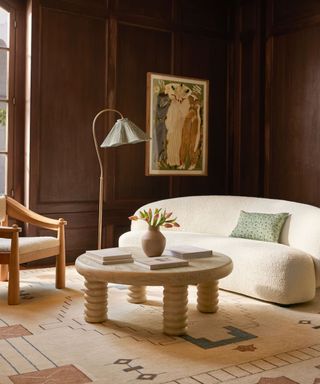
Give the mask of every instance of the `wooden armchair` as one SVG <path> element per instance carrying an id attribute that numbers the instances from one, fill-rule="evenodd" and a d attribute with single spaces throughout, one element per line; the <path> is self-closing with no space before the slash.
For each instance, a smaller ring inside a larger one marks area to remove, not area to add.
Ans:
<path id="1" fill-rule="evenodd" d="M 0 230 L 0 281 L 8 280 L 8 304 L 19 304 L 19 264 L 45 258 L 52 256 L 56 256 L 56 288 L 65 288 L 65 240 L 64 227 L 67 223 L 63 219 L 55 220 L 38 214 L 28 209 L 13 199 L 7 196 L 0 196 L 0 219 L 1 223 Z M 19 237 L 20 228 L 16 225 L 8 226 L 8 217 L 43 228 L 55 231 L 57 232 L 57 237 L 42 236 L 36 237 Z"/>

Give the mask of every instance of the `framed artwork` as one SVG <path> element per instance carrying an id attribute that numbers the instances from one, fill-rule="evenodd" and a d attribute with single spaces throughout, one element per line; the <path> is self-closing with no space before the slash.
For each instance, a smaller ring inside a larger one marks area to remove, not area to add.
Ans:
<path id="1" fill-rule="evenodd" d="M 147 73 L 147 132 L 151 139 L 147 144 L 146 157 L 146 175 L 193 175 L 203 176 L 207 175 L 208 119 L 208 95 L 209 81 L 200 79 L 180 77 L 169 75 L 153 73 Z"/>

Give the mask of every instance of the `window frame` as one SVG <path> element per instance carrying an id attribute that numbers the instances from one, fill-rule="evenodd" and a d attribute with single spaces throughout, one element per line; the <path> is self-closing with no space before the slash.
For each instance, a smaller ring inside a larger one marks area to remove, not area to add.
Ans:
<path id="1" fill-rule="evenodd" d="M 7 162 L 7 194 L 24 204 L 24 185 L 25 163 L 25 115 L 26 85 L 25 81 L 26 77 L 26 12 L 28 0 L 0 0 L 0 6 L 10 13 L 10 34 L 9 73 L 8 102 L 8 113 Z"/>
<path id="2" fill-rule="evenodd" d="M 14 159 L 13 152 L 15 117 L 15 81 L 16 51 L 16 10 L 9 5 L 6 1 L 0 0 L 0 7 L 2 8 L 10 14 L 9 41 L 9 48 L 0 48 L 0 50 L 4 50 L 9 52 L 8 65 L 8 73 L 7 77 L 8 85 L 8 90 L 7 99 L 0 99 L 0 102 L 7 102 L 7 130 L 6 134 L 7 146 L 6 151 L 0 151 L 0 155 L 6 155 L 6 170 L 5 193 L 11 196 L 14 195 L 13 182 L 13 163 Z"/>

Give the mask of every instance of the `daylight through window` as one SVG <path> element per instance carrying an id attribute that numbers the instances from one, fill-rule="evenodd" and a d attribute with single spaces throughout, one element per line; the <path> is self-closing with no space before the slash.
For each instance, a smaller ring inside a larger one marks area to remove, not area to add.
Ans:
<path id="1" fill-rule="evenodd" d="M 7 193 L 7 174 L 8 152 L 8 127 L 9 93 L 9 65 L 10 43 L 10 13 L 1 7 L 0 8 L 0 194 Z"/>

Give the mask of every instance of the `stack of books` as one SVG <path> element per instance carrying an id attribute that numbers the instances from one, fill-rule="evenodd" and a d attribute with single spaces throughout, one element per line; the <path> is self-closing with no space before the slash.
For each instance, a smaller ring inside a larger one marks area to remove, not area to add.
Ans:
<path id="1" fill-rule="evenodd" d="M 178 245 L 176 246 L 171 246 L 165 250 L 167 254 L 168 254 L 175 257 L 187 260 L 192 259 L 202 258 L 209 257 L 213 256 L 212 250 L 202 248 L 194 246 L 188 245 Z"/>
<path id="2" fill-rule="evenodd" d="M 154 257 L 146 259 L 136 259 L 134 263 L 142 267 L 147 268 L 151 270 L 157 270 L 159 269 L 170 268 L 188 266 L 189 264 L 188 260 L 183 260 L 175 257 L 169 256 L 161 256 L 157 257 Z"/>
<path id="3" fill-rule="evenodd" d="M 92 260 L 104 265 L 112 264 L 127 263 L 132 263 L 133 261 L 132 253 L 124 251 L 118 248 L 105 248 L 107 249 L 94 250 L 90 250 L 86 251 L 86 256 Z"/>

